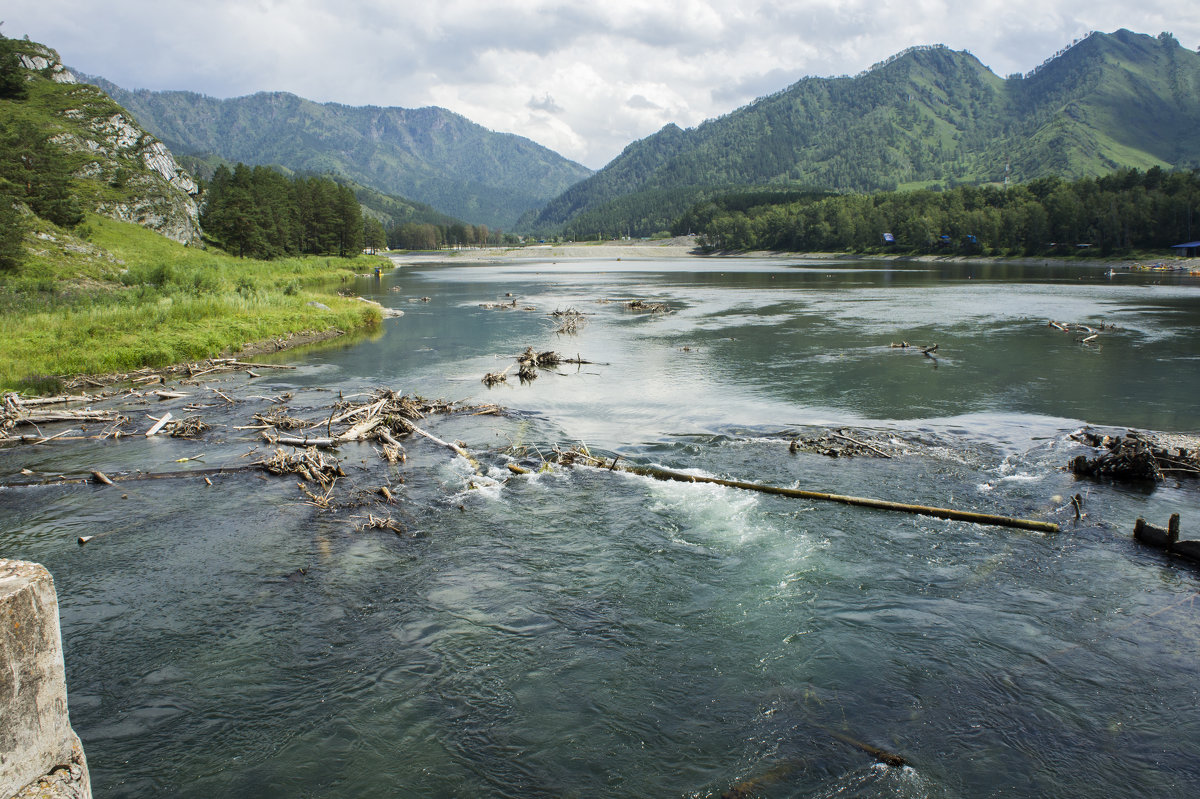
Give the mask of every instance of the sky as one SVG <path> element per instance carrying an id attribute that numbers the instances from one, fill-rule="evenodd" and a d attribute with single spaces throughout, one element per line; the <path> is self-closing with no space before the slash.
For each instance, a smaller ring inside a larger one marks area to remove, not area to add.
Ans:
<path id="1" fill-rule="evenodd" d="M 823 0 L 586 0 L 179 0 L 3 0 L 0 33 L 13 39 L 26 36 L 58 50 L 68 68 L 106 78 L 127 89 L 187 90 L 225 99 L 264 91 L 287 91 L 318 102 L 414 108 L 433 105 L 450 109 L 489 129 L 522 135 L 596 170 L 633 142 L 672 122 L 687 129 L 811 76 L 853 75 L 912 45 L 942 44 L 970 52 L 1000 76 L 1028 71 L 1091 30 L 1110 32 L 1122 28 L 1153 35 L 1167 30 L 1191 50 L 1200 45 L 1200 19 L 1191 0 Z"/>

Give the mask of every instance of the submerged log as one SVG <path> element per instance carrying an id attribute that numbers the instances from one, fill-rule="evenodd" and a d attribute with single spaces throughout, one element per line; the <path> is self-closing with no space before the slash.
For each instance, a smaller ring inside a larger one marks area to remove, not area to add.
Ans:
<path id="1" fill-rule="evenodd" d="M 945 519 L 1045 532 L 1058 532 L 1060 528 L 1056 523 L 1002 516 L 984 513 L 904 503 L 791 488 L 787 488 L 720 478 L 692 475 L 660 468 L 628 465 L 618 466 L 614 463 L 611 467 L 604 461 L 576 452 L 576 457 L 590 461 L 594 465 L 649 477 L 660 480 L 688 483 L 706 483 L 788 497 L 827 501 L 876 509 L 905 512 Z"/>
<path id="2" fill-rule="evenodd" d="M 1140 517 L 1136 520 L 1133 535 L 1135 539 L 1144 545 L 1163 550 L 1167 552 L 1184 558 L 1193 562 L 1200 563 L 1200 541 L 1192 540 L 1180 540 L 1180 514 L 1176 513 L 1169 518 L 1168 527 L 1165 529 L 1148 523 L 1145 519 Z"/>

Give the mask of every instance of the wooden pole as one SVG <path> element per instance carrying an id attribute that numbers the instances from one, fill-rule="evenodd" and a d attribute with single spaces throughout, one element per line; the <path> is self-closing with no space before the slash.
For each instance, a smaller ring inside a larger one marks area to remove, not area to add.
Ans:
<path id="1" fill-rule="evenodd" d="M 827 501 L 891 511 L 897 511 L 980 524 L 1001 526 L 1045 532 L 1059 532 L 1059 525 L 1055 523 L 1001 516 L 983 513 L 887 501 L 883 500 L 788 488 L 710 477 L 696 476 L 660 468 L 626 465 L 618 467 L 615 463 L 608 468 L 661 480 L 689 483 L 706 483 L 788 497 Z M 605 462 L 594 458 L 588 459 L 603 467 Z"/>

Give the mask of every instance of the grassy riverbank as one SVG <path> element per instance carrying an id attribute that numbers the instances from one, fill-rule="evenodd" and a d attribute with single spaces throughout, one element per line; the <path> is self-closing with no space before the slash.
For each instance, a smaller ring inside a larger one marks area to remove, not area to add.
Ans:
<path id="1" fill-rule="evenodd" d="M 0 390 L 53 391 L 61 377 L 79 374 L 106 374 L 236 353 L 251 344 L 304 332 L 319 333 L 368 329 L 380 324 L 380 308 L 336 295 L 337 286 L 385 261 L 364 256 L 356 259 L 313 257 L 258 261 L 183 246 L 140 227 L 89 214 L 80 239 L 46 223 L 37 228 L 28 260 L 17 270 L 0 274 Z"/>

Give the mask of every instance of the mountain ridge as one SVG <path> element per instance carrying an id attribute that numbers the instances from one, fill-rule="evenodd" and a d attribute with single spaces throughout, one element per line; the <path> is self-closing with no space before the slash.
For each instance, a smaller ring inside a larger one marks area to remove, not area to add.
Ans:
<path id="1" fill-rule="evenodd" d="M 103 89 L 179 155 L 200 156 L 211 154 L 249 164 L 276 164 L 297 171 L 341 174 L 364 185 L 432 206 L 446 215 L 508 229 L 523 212 L 539 207 L 592 171 L 522 136 L 491 131 L 454 112 L 434 106 L 413 109 L 314 102 L 288 92 L 262 92 L 224 100 L 189 91 L 128 90 L 96 76 L 80 76 Z"/>
<path id="2" fill-rule="evenodd" d="M 1200 94 L 1200 55 L 1185 49 L 1167 33 L 1154 37 L 1122 30 L 1111 34 L 1091 33 L 1026 75 L 999 77 L 970 53 L 938 45 L 910 48 L 853 77 L 805 78 L 780 91 L 688 130 L 666 128 L 627 147 L 614 161 L 520 221 L 528 229 L 585 233 L 599 229 L 645 235 L 670 226 L 672 219 L 696 201 L 730 187 L 765 186 L 860 192 L 1032 179 L 1049 175 L 1069 178 L 1101 175 L 1120 167 L 1200 167 L 1200 138 L 1188 134 L 1200 125 L 1200 110 L 1186 99 Z"/>

